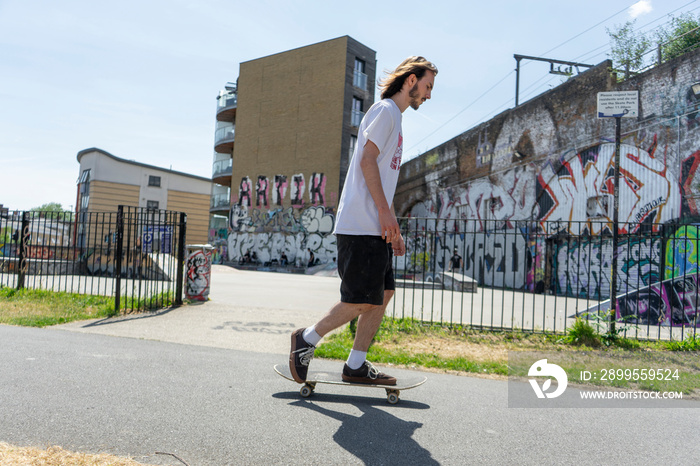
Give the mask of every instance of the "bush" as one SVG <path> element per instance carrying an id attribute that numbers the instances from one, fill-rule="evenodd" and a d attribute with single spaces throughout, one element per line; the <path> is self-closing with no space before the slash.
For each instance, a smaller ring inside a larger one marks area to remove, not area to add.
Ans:
<path id="1" fill-rule="evenodd" d="M 601 340 L 596 330 L 585 320 L 579 317 L 578 316 L 566 336 L 561 341 L 568 344 L 578 346 L 586 346 L 594 348 L 597 348 L 601 346 Z"/>

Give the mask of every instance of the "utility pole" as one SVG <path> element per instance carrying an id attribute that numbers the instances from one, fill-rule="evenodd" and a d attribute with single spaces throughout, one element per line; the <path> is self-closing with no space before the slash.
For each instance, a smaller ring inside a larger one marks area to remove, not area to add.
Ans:
<path id="1" fill-rule="evenodd" d="M 552 59 L 514 54 L 514 57 L 516 61 L 516 80 L 515 103 L 516 108 L 519 104 L 519 91 L 520 69 L 520 61 L 524 59 L 527 60 L 541 61 L 550 63 L 550 74 L 569 76 L 573 73 L 573 68 L 576 68 L 577 73 L 579 73 L 579 68 L 592 68 L 594 65 Z M 561 69 L 561 65 L 567 66 L 569 67 L 563 71 Z M 559 65 L 556 70 L 554 67 L 555 64 Z"/>
<path id="2" fill-rule="evenodd" d="M 617 316 L 617 289 L 618 275 L 617 271 L 618 259 L 619 225 L 619 184 L 621 133 L 621 118 L 637 118 L 639 106 L 639 91 L 619 91 L 617 92 L 598 92 L 597 107 L 598 118 L 615 118 L 615 151 L 613 163 L 614 167 L 614 208 L 612 226 L 612 252 L 611 277 L 609 328 L 609 333 L 614 336 Z"/>

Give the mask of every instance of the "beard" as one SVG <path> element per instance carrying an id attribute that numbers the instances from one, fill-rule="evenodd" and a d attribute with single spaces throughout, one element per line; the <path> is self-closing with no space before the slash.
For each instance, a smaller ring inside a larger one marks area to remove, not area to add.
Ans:
<path id="1" fill-rule="evenodd" d="M 419 97 L 419 93 L 417 84 L 415 84 L 411 90 L 409 92 L 409 98 L 410 96 L 409 104 L 414 110 L 418 110 L 418 109 L 422 103 L 422 99 L 420 98 Z"/>

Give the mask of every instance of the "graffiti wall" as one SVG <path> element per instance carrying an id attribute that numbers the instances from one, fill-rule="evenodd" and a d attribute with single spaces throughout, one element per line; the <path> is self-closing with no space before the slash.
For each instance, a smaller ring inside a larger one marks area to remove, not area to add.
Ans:
<path id="1" fill-rule="evenodd" d="M 311 251 L 319 263 L 331 263 L 336 256 L 336 244 L 333 232 L 335 221 L 335 214 L 320 205 L 301 209 L 291 207 L 274 209 L 266 211 L 258 209 L 249 209 L 241 205 L 233 205 L 230 214 L 230 226 L 231 232 L 228 237 L 228 260 L 233 261 L 241 261 L 248 254 L 255 253 L 258 263 L 262 265 L 281 262 L 284 256 L 288 263 L 300 266 L 308 265 L 309 257 Z"/>
<path id="2" fill-rule="evenodd" d="M 620 84 L 610 77 L 607 61 L 517 108 L 505 112 L 403 165 L 395 202 L 399 214 L 413 219 L 424 218 L 436 219 L 425 229 L 433 233 L 431 241 L 415 241 L 408 256 L 424 254 L 450 257 L 454 245 L 463 253 L 466 273 L 485 285 L 526 289 L 599 300 L 610 296 L 613 253 L 618 254 L 618 294 L 654 289 L 665 307 L 657 308 L 661 321 L 689 322 L 691 301 L 677 289 L 690 290 L 698 273 L 698 227 L 680 225 L 700 222 L 700 99 L 690 87 L 700 80 L 700 51 L 694 51 Z M 618 186 L 618 251 L 612 250 L 615 210 L 615 125 L 612 119 L 597 119 L 595 111 L 598 91 L 638 90 L 640 95 L 640 119 L 623 119 Z M 444 269 L 445 261 L 433 260 L 435 274 Z M 651 288 L 666 278 L 668 284 Z"/>
<path id="3" fill-rule="evenodd" d="M 570 225 L 574 222 L 589 222 L 588 232 L 595 235 L 612 232 L 614 195 L 614 165 L 615 143 L 601 143 L 565 159 L 555 173 L 552 163 L 546 162 L 538 173 L 537 194 L 537 204 L 533 212 L 535 218 L 543 222 L 561 221 L 563 225 Z M 621 144 L 618 219 L 623 225 L 619 233 L 635 232 L 642 224 L 659 224 L 668 222 L 680 215 L 681 187 L 677 172 L 671 170 L 663 154 L 655 154 L 658 147 L 654 143 L 650 148 L 644 149 L 627 144 Z"/>
<path id="4" fill-rule="evenodd" d="M 618 298 L 617 309 L 617 317 L 627 323 L 646 325 L 679 326 L 699 326 L 698 315 L 700 308 L 700 291 L 698 273 L 682 277 L 678 277 L 660 282 L 634 291 Z"/>
<path id="5" fill-rule="evenodd" d="M 457 253 L 462 259 L 462 268 L 456 271 L 473 278 L 483 285 L 512 288 L 522 288 L 533 286 L 534 276 L 527 274 L 531 271 L 532 251 L 527 227 L 509 228 L 487 231 L 479 231 L 473 221 L 457 220 L 450 223 L 459 231 L 434 227 L 440 221 L 426 222 L 409 220 L 404 229 L 407 251 L 406 256 L 394 258 L 397 270 L 421 275 L 432 280 L 441 281 L 440 273 L 450 269 L 450 259 Z"/>
<path id="6" fill-rule="evenodd" d="M 336 257 L 336 240 L 332 234 L 335 222 L 334 208 L 336 199 L 336 193 L 326 194 L 326 176 L 322 173 L 312 173 L 308 178 L 302 173 L 289 175 L 281 174 L 269 177 L 260 174 L 254 184 L 248 175 L 241 179 L 238 189 L 238 197 L 234 198 L 229 217 L 229 225 L 226 248 L 220 248 L 220 252 L 226 254 L 227 260 L 240 263 L 249 262 L 263 266 L 279 265 L 308 266 L 312 255 L 315 264 L 331 263 Z"/>
<path id="7" fill-rule="evenodd" d="M 611 238 L 589 237 L 569 237 L 554 243 L 553 247 L 554 251 L 555 289 L 557 294 L 598 300 L 610 297 L 612 271 L 611 273 L 613 252 Z M 661 238 L 633 237 L 624 239 L 618 245 L 618 262 L 617 266 L 618 286 L 618 294 L 638 289 L 659 281 L 661 274 Z"/>

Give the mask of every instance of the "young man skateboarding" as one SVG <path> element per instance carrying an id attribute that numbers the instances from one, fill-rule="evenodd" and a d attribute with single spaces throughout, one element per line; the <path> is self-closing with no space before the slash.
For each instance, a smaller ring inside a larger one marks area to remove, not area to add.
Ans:
<path id="1" fill-rule="evenodd" d="M 338 271 L 341 281 L 341 299 L 315 326 L 296 330 L 291 337 L 290 370 L 295 382 L 304 383 L 316 346 L 323 336 L 359 316 L 354 344 L 342 373 L 343 380 L 348 382 L 396 385 L 396 379 L 377 370 L 366 359 L 368 348 L 380 325 L 395 288 L 391 257 L 405 255 L 405 245 L 393 208 L 393 199 L 398 179 L 403 146 L 403 139 L 401 127 L 402 113 L 410 106 L 416 111 L 431 95 L 438 69 L 424 58 L 414 56 L 406 59 L 380 83 L 382 100 L 374 104 L 366 113 L 359 127 L 357 145 L 350 164 L 339 204 L 334 233 L 337 237 Z"/>

